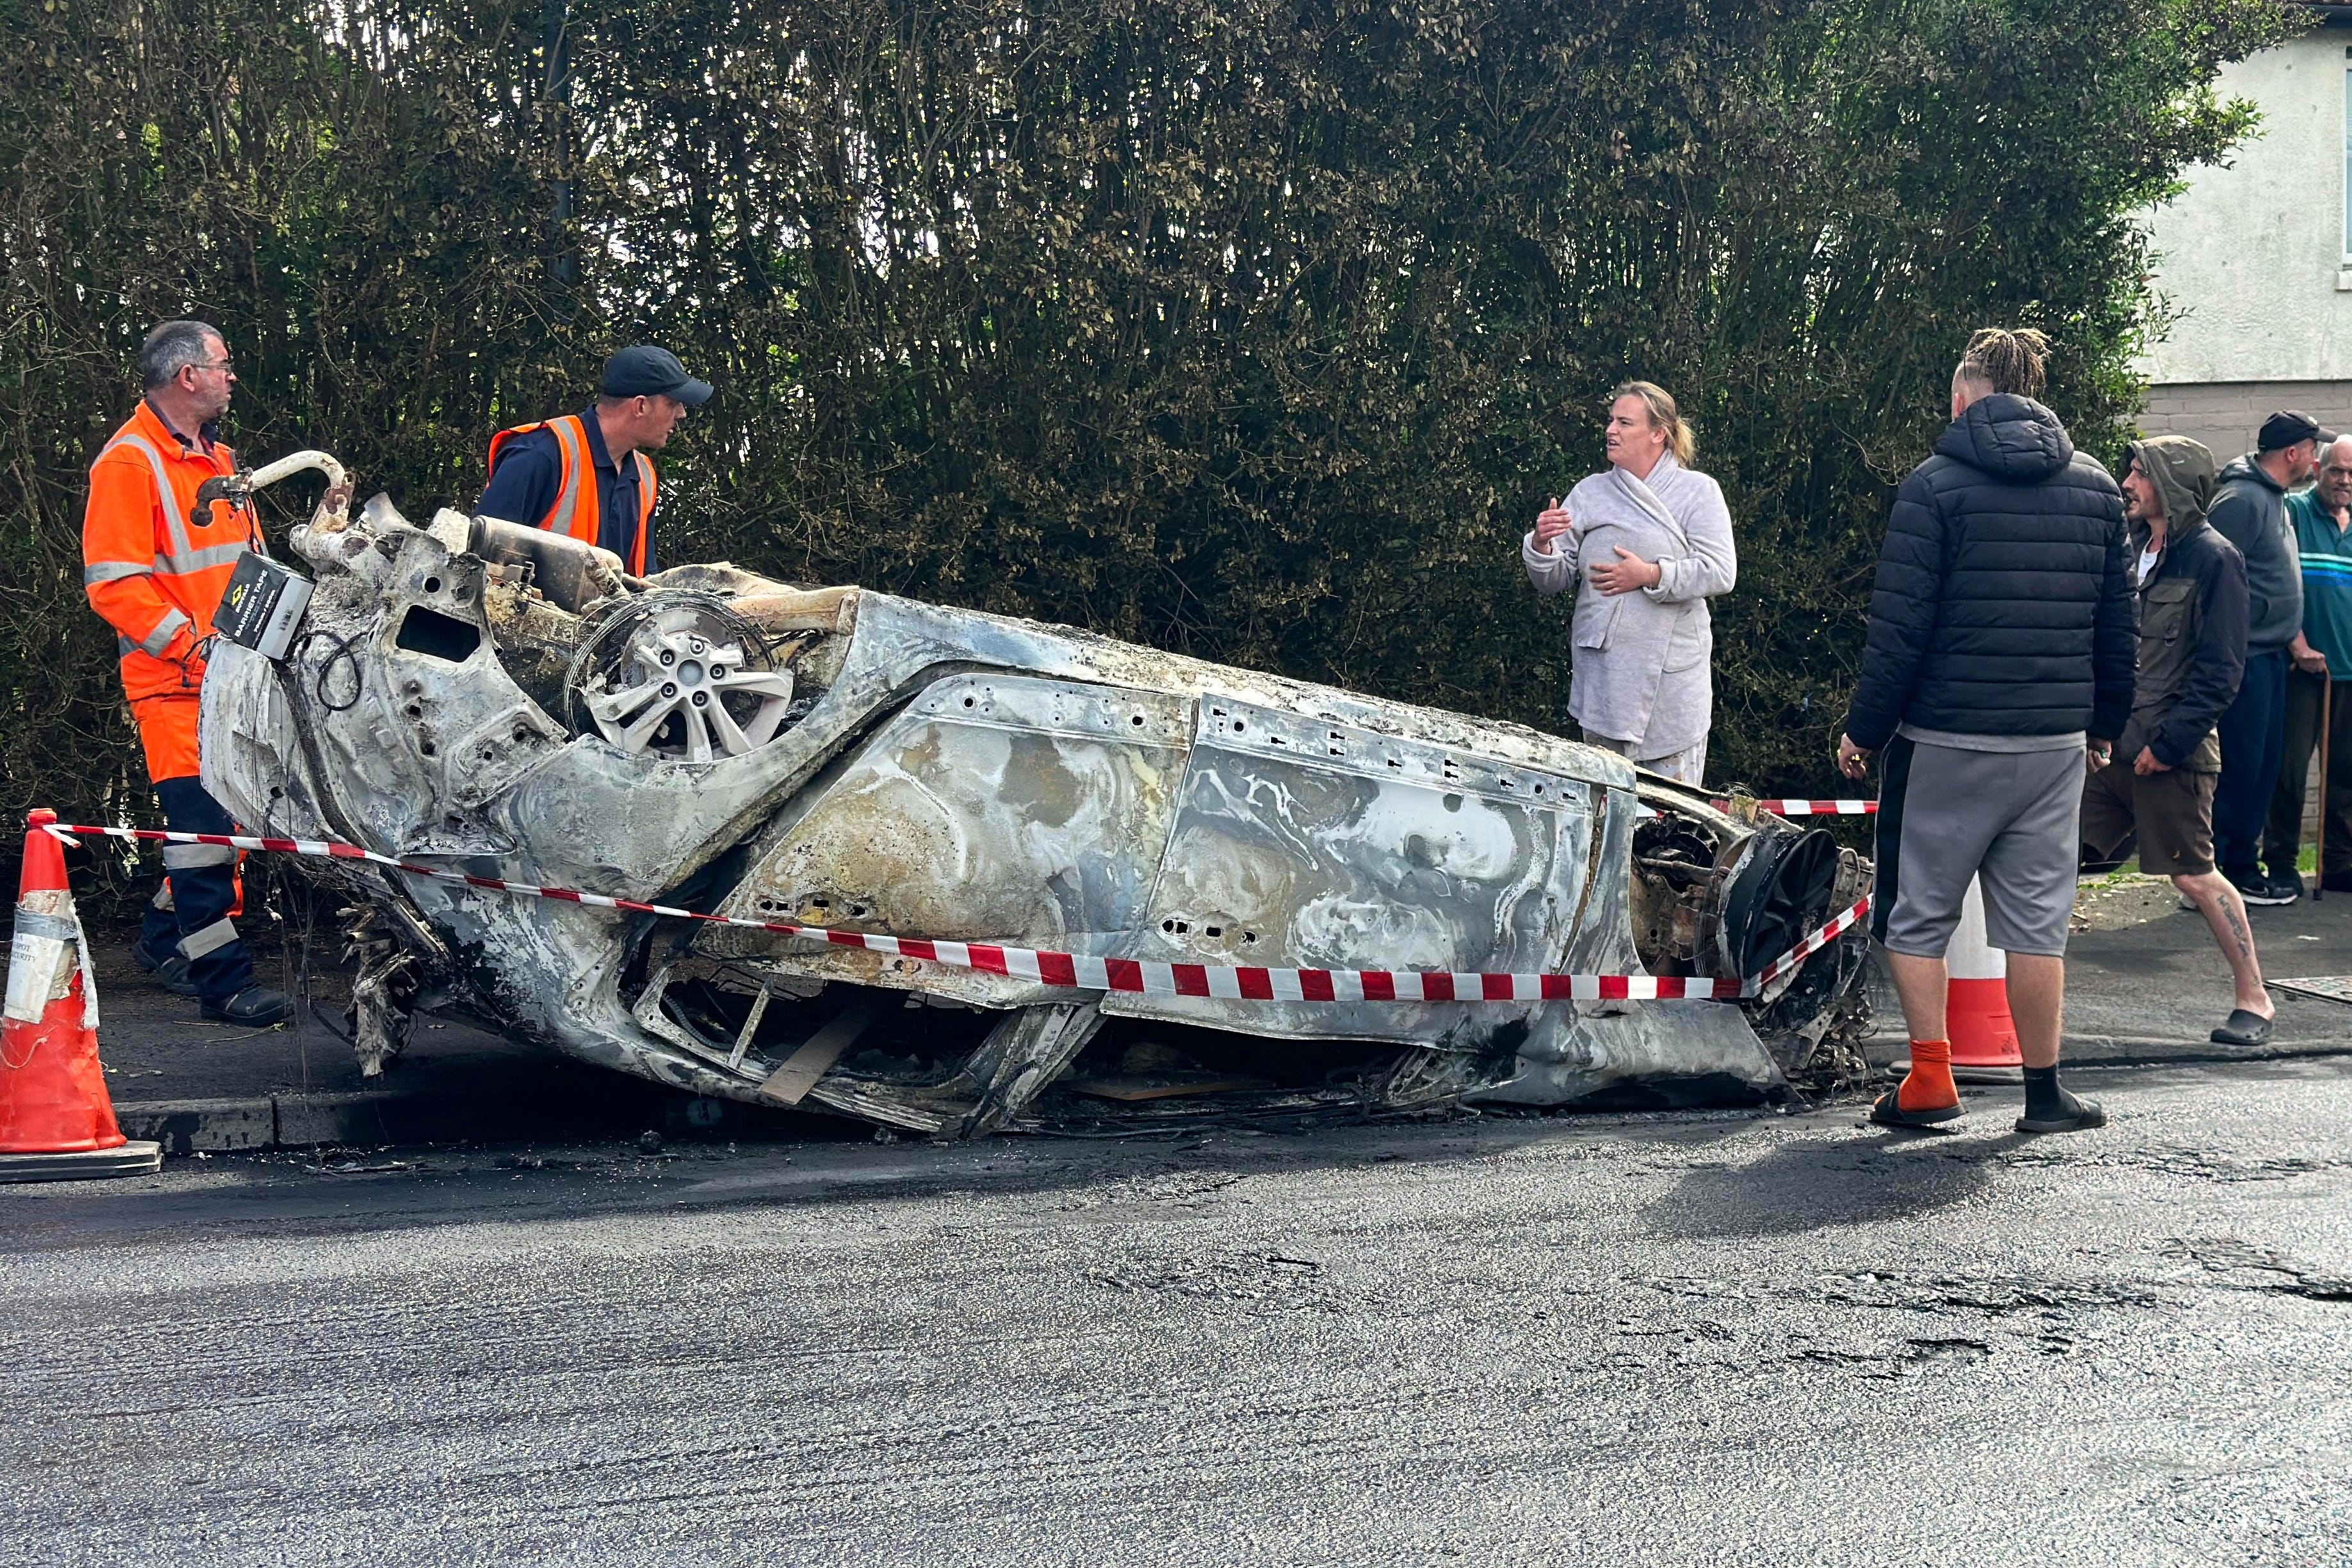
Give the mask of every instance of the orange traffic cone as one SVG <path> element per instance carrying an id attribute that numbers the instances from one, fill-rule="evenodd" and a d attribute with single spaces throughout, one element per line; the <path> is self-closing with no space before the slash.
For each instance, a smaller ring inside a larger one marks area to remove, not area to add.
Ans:
<path id="1" fill-rule="evenodd" d="M 2021 1082 L 2022 1056 L 2006 992 L 2006 954 L 1988 944 L 1980 885 L 1973 879 L 1964 900 L 1960 920 L 1948 950 L 1948 1029 L 1954 1077 L 1960 1082 Z"/>
<path id="2" fill-rule="evenodd" d="M 0 1034 L 0 1182 L 63 1179 L 151 1173 L 161 1167 L 160 1144 L 127 1141 L 115 1120 L 98 1054 L 96 992 L 82 963 L 88 946 L 73 906 L 60 842 L 42 828 L 58 821 L 53 811 L 35 810 L 27 831 Z"/>

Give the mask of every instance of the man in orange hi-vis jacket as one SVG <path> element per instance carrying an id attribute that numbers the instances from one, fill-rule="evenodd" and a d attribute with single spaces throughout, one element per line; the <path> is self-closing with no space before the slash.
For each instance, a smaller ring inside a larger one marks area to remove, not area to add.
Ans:
<path id="1" fill-rule="evenodd" d="M 216 423 L 228 408 L 236 380 L 222 334 L 203 322 L 174 319 L 152 329 L 138 356 L 145 397 L 93 462 L 83 529 L 84 588 L 93 608 L 117 630 L 122 683 L 140 729 L 152 785 L 174 831 L 234 832 L 232 818 L 203 789 L 198 761 L 197 709 L 215 612 L 239 556 L 260 546 L 259 529 L 245 505 L 216 499 L 197 509 L 197 490 L 205 480 L 236 473 L 234 453 L 216 439 Z M 252 960 L 229 915 L 236 899 L 234 850 L 174 844 L 163 850 L 166 885 L 148 910 L 133 955 L 173 991 L 197 996 L 205 1019 L 256 1028 L 276 1024 L 289 1011 L 285 994 L 254 982 Z"/>
<path id="2" fill-rule="evenodd" d="M 656 477 L 646 452 L 662 449 L 688 408 L 701 406 L 713 393 L 709 383 L 690 376 L 675 355 L 656 346 L 640 345 L 622 350 L 606 363 L 595 404 L 584 412 L 501 431 L 492 439 L 488 454 L 489 481 L 475 508 L 476 514 L 562 533 L 617 554 L 628 573 L 642 577 L 656 570 L 650 522 L 656 507 Z"/>

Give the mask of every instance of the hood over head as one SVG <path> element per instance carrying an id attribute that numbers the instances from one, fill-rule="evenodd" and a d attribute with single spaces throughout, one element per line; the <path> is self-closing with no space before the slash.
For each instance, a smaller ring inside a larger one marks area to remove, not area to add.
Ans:
<path id="1" fill-rule="evenodd" d="M 2210 450 L 2200 443 L 2183 436 L 2160 435 L 2132 444 L 2128 451 L 2153 483 L 2164 505 L 2169 534 L 2176 538 L 2202 524 L 2217 486 L 2215 464 Z"/>
<path id="2" fill-rule="evenodd" d="M 2011 483 L 2038 483 L 2064 469 L 2074 455 L 2074 444 L 2055 413 L 2042 403 L 2014 393 L 1990 393 L 1971 403 L 1937 442 L 1935 452 L 1967 464 L 1996 478 Z"/>

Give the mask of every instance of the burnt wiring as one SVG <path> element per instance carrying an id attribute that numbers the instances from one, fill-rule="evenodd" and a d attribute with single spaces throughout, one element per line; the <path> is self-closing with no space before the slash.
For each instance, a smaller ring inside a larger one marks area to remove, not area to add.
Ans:
<path id="1" fill-rule="evenodd" d="M 313 641 L 324 641 L 333 645 L 313 676 L 313 691 L 321 707 L 328 713 L 343 713 L 357 706 L 364 691 L 364 674 L 357 655 L 357 644 L 366 636 L 363 630 L 340 638 L 321 629 L 313 629 L 303 632 L 289 653 L 289 663 L 297 662 Z M 339 664 L 347 664 L 351 671 L 352 693 L 348 699 L 338 703 L 328 692 L 330 675 Z"/>

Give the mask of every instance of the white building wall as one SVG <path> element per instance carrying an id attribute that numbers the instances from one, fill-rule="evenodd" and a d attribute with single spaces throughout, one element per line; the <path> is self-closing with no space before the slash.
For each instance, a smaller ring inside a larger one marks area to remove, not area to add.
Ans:
<path id="1" fill-rule="evenodd" d="M 2185 193 L 2149 214 L 2158 293 L 2180 314 L 2166 340 L 2149 347 L 2139 366 L 2151 383 L 2145 431 L 2190 434 L 2225 457 L 2252 445 L 2253 427 L 2273 407 L 2295 406 L 2340 429 L 2352 429 L 2352 251 L 2347 251 L 2347 176 L 2352 176 L 2352 126 L 2347 126 L 2347 73 L 2352 68 L 2352 29 L 2330 26 L 2224 69 L 2216 93 L 2253 99 L 2263 110 L 2263 125 L 2222 166 L 2199 166 L 2189 172 Z"/>

